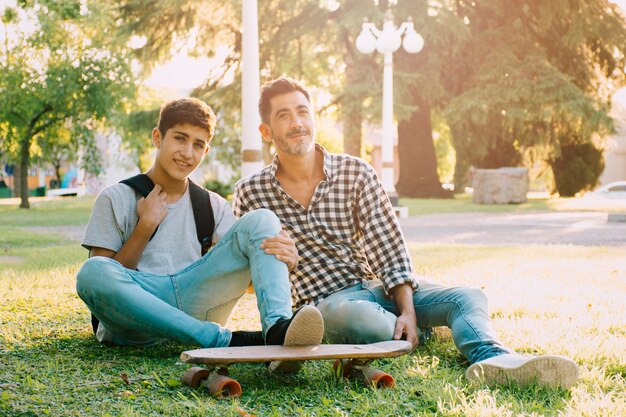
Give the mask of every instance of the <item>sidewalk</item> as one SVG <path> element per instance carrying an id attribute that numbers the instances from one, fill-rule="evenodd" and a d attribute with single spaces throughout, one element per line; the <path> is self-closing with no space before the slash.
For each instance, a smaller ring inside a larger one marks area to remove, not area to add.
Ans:
<path id="1" fill-rule="evenodd" d="M 399 219 L 406 241 L 422 243 L 438 243 L 480 245 L 521 245 L 566 244 L 588 246 L 626 246 L 626 222 L 607 222 L 608 213 L 604 212 L 568 212 L 508 213 L 462 213 L 426 215 Z"/>
<path id="2" fill-rule="evenodd" d="M 405 237 L 408 242 L 477 245 L 527 245 L 566 244 L 588 246 L 626 246 L 626 222 L 607 222 L 608 213 L 604 212 L 580 212 L 564 211 L 566 212 L 508 213 L 466 213 L 440 214 L 417 216 L 399 219 Z M 81 241 L 86 225 L 74 226 L 22 227 L 26 230 L 56 233 L 76 241 Z"/>

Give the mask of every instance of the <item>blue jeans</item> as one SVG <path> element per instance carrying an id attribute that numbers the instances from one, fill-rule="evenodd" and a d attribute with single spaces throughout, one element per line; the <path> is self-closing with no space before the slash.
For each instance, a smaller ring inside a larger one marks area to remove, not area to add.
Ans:
<path id="1" fill-rule="evenodd" d="M 150 345 L 166 340 L 206 347 L 226 347 L 231 339 L 231 332 L 223 327 L 234 306 L 252 281 L 257 295 L 257 302 L 264 334 L 279 318 L 289 318 L 293 314 L 287 266 L 272 255 L 268 255 L 258 247 L 264 239 L 276 235 L 281 229 L 280 220 L 270 211 L 261 209 L 251 212 L 240 218 L 208 253 L 182 270 L 171 275 L 158 275 L 127 269 L 115 260 L 105 257 L 94 257 L 85 262 L 77 276 L 77 293 L 110 334 L 110 341 L 119 345 Z"/>
<path id="2" fill-rule="evenodd" d="M 447 326 L 451 328 L 453 340 L 460 352 L 472 363 L 505 353 L 513 353 L 510 349 L 503 346 L 496 336 L 489 319 L 486 296 L 480 289 L 463 287 L 449 287 L 420 280 L 418 290 L 413 293 L 420 343 L 427 339 L 431 326 Z M 324 318 L 325 331 L 324 338 L 335 343 L 370 343 L 389 340 L 393 338 L 396 320 L 399 311 L 394 300 L 385 294 L 381 281 L 373 280 L 360 283 L 337 292 L 321 301 L 317 306 Z"/>

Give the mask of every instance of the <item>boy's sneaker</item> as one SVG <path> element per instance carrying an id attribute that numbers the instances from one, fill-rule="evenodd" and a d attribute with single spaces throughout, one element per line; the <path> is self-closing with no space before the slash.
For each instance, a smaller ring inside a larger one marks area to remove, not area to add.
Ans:
<path id="1" fill-rule="evenodd" d="M 229 347 L 255 346 L 261 346 L 266 345 L 261 331 L 233 331 Z"/>
<path id="2" fill-rule="evenodd" d="M 486 385 L 503 384 L 510 382 L 515 382 L 522 386 L 536 383 L 541 386 L 555 388 L 568 389 L 578 380 L 578 365 L 568 357 L 548 355 L 533 357 L 528 357 L 515 354 L 503 354 L 473 364 L 466 370 L 466 379 L 484 382 Z"/>
<path id="3" fill-rule="evenodd" d="M 324 322 L 321 314 L 316 307 L 309 305 L 305 305 L 295 311 L 290 319 L 281 319 L 268 330 L 266 336 L 266 345 L 273 345 L 296 346 L 305 345 L 313 345 L 320 344 L 322 340 L 324 332 Z M 302 361 L 272 361 L 269 366 L 269 370 L 290 373 L 298 372 L 302 365 Z"/>

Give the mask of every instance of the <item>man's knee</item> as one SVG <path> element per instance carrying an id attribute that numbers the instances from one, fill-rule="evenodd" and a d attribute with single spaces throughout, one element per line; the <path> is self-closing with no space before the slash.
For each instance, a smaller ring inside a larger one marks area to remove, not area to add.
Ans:
<path id="1" fill-rule="evenodd" d="M 468 304 L 473 306 L 482 307 L 486 307 L 488 303 L 488 299 L 485 293 L 482 289 L 473 287 L 459 287 L 464 304 Z"/>
<path id="2" fill-rule="evenodd" d="M 320 308 L 324 317 L 326 332 L 326 336 L 331 342 L 352 343 L 373 343 L 383 341 L 392 340 L 395 328 L 396 316 L 384 309 L 376 303 L 364 301 L 346 301 L 330 308 Z"/>

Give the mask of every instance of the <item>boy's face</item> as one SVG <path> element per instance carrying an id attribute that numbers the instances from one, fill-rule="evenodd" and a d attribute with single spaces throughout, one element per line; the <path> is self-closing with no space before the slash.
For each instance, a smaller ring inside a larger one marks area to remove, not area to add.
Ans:
<path id="1" fill-rule="evenodd" d="M 177 124 L 166 131 L 163 137 L 157 127 L 153 129 L 152 138 L 157 151 L 155 164 L 159 166 L 168 175 L 173 179 L 180 180 L 185 180 L 199 165 L 209 151 L 209 131 L 201 127 L 189 124 Z"/>
<path id="2" fill-rule="evenodd" d="M 273 97 L 270 101 L 271 107 L 271 111 L 269 117 L 269 124 L 262 124 L 259 128 L 265 140 L 274 143 L 277 152 L 289 155 L 304 155 L 311 152 L 314 148 L 315 122 L 313 113 L 309 102 L 301 92 L 296 91 Z"/>

